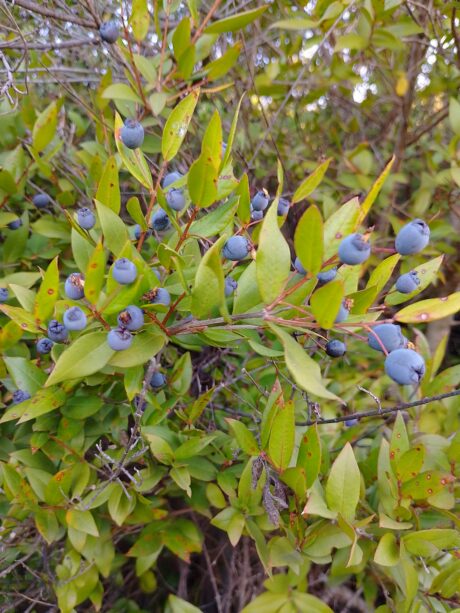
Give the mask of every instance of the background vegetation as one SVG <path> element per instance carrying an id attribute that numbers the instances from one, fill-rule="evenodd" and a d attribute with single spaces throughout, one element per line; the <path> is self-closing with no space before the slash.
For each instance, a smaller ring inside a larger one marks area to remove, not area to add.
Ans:
<path id="1" fill-rule="evenodd" d="M 0 606 L 3 611 L 242 611 L 246 613 L 354 611 L 440 612 L 460 610 L 460 543 L 458 510 L 460 341 L 454 318 L 460 308 L 459 223 L 460 53 L 460 2 L 440 0 L 315 0 L 296 2 L 190 1 L 0 0 L 0 90 L 0 286 L 8 288 L 9 298 L 0 308 L 0 440 Z M 378 320 L 397 321 L 428 367 L 420 388 L 400 387 L 384 374 L 384 355 L 366 346 L 367 330 Z M 341 266 L 336 282 L 318 287 L 315 276 L 325 262 L 333 263 L 343 235 L 371 231 L 372 257 L 362 266 Z M 46 334 L 47 323 L 75 303 L 86 311 L 90 325 L 44 355 L 37 354 L 35 342 Z M 107 329 L 115 325 L 118 312 L 129 304 L 143 305 L 147 320 L 130 349 L 116 353 L 106 344 Z M 432 241 L 422 254 L 401 258 L 394 251 L 394 236 L 404 223 L 417 216 L 429 223 Z M 188 207 L 178 214 L 168 208 L 160 180 L 173 169 L 182 172 Z M 251 238 L 251 256 L 236 264 L 221 258 L 222 245 L 235 232 Z M 146 134 L 142 148 L 131 152 L 120 142 L 121 121 L 129 116 L 141 120 Z M 121 287 L 111 278 L 111 263 L 122 255 L 134 260 L 139 274 L 135 284 Z M 393 291 L 397 273 L 415 268 L 423 278 L 420 289 L 406 296 Z M 264 187 L 274 202 L 261 222 L 250 221 L 249 200 Z M 84 300 L 72 302 L 64 293 L 64 280 L 76 270 L 86 275 Z M 173 227 L 165 233 L 145 232 L 159 206 L 169 213 Z M 121 33 L 115 45 L 100 41 L 99 24 L 116 17 Z M 78 207 L 90 207 L 98 217 L 95 228 L 85 232 L 75 220 Z M 333 360 L 323 352 L 327 337 L 346 341 L 347 355 Z M 149 304 L 147 293 L 161 284 L 172 296 L 171 307 Z M 347 323 L 333 324 L 343 297 L 353 301 Z M 224 297 L 224 276 L 231 272 L 239 285 L 232 297 Z M 275 214 L 281 194 L 292 203 L 286 218 Z M 151 389 L 150 378 L 159 369 L 167 378 L 162 389 Z M 37 210 L 31 199 L 44 191 L 51 199 L 48 207 Z M 302 278 L 291 265 L 297 252 L 310 275 Z M 11 404 L 18 388 L 32 395 L 26 402 Z M 134 224 L 141 225 L 141 239 L 134 238 Z"/>

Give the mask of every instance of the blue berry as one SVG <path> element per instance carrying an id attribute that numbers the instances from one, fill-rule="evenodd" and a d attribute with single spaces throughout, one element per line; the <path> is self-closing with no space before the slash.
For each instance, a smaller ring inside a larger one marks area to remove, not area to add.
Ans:
<path id="1" fill-rule="evenodd" d="M 162 387 L 166 384 L 166 378 L 164 374 L 160 372 L 154 372 L 152 376 L 150 382 L 150 386 L 154 389 L 158 389 Z"/>
<path id="2" fill-rule="evenodd" d="M 182 189 L 171 188 L 166 195 L 166 200 L 168 204 L 172 209 L 176 211 L 180 211 L 184 208 L 186 203 L 184 193 Z"/>
<path id="3" fill-rule="evenodd" d="M 268 194 L 266 190 L 261 190 L 256 193 L 251 202 L 251 206 L 254 211 L 264 211 L 267 207 L 269 202 L 269 198 Z"/>
<path id="4" fill-rule="evenodd" d="M 334 267 L 329 270 L 322 272 L 318 272 L 317 277 L 318 281 L 322 283 L 327 283 L 331 281 L 336 278 L 337 272 L 337 268 Z"/>
<path id="5" fill-rule="evenodd" d="M 65 326 L 61 323 L 56 320 L 51 320 L 48 325 L 47 331 L 49 339 L 55 342 L 61 342 L 65 341 L 68 337 L 68 332 Z"/>
<path id="6" fill-rule="evenodd" d="M 45 337 L 38 340 L 36 346 L 37 353 L 42 354 L 49 354 L 54 344 L 52 340 L 48 338 Z"/>
<path id="7" fill-rule="evenodd" d="M 137 223 L 134 227 L 134 232 L 133 230 L 134 238 L 137 240 L 139 240 L 141 236 L 142 232 L 142 229 L 140 225 L 138 224 Z M 146 238 L 148 238 L 151 234 L 151 230 L 147 230 L 146 233 Z"/>
<path id="8" fill-rule="evenodd" d="M 76 300 L 82 299 L 84 296 L 84 276 L 80 273 L 71 273 L 65 282 L 64 288 L 66 295 L 69 299 Z"/>
<path id="9" fill-rule="evenodd" d="M 9 293 L 7 288 L 3 287 L 0 287 L 0 303 L 3 303 L 7 301 L 9 297 Z"/>
<path id="10" fill-rule="evenodd" d="M 346 304 L 342 303 L 339 310 L 334 323 L 341 323 L 345 321 L 348 318 L 349 314 L 349 309 L 344 305 Z"/>
<path id="11" fill-rule="evenodd" d="M 369 332 L 368 337 L 368 345 L 372 348 L 383 353 L 383 349 L 376 337 L 378 337 L 388 353 L 397 349 L 404 348 L 408 342 L 403 335 L 400 326 L 392 323 L 385 323 L 372 327 L 373 333 Z"/>
<path id="12" fill-rule="evenodd" d="M 33 204 L 37 207 L 36 208 L 40 209 L 44 208 L 50 204 L 50 198 L 47 194 L 41 193 L 35 195 L 32 199 Z"/>
<path id="13" fill-rule="evenodd" d="M 94 227 L 96 220 L 94 213 L 88 208 L 85 207 L 78 210 L 77 217 L 77 221 L 80 227 L 84 229 L 88 230 Z"/>
<path id="14" fill-rule="evenodd" d="M 14 392 L 12 396 L 12 404 L 16 405 L 21 403 L 31 398 L 31 396 L 27 391 L 21 390 L 19 389 Z"/>
<path id="15" fill-rule="evenodd" d="M 162 187 L 165 188 L 179 180 L 183 177 L 183 175 L 177 171 L 173 171 L 173 172 L 166 174 L 162 182 Z"/>
<path id="16" fill-rule="evenodd" d="M 87 318 L 84 312 L 77 305 L 68 309 L 64 313 L 63 318 L 63 322 L 67 330 L 74 331 L 78 331 L 82 330 L 86 327 L 87 323 Z"/>
<path id="17" fill-rule="evenodd" d="M 417 271 L 413 270 L 409 272 L 404 274 L 403 274 L 397 279 L 396 284 L 396 290 L 402 293 L 408 294 L 416 290 L 420 284 L 420 279 L 418 275 Z"/>
<path id="18" fill-rule="evenodd" d="M 234 235 L 228 239 L 223 248 L 222 253 L 223 257 L 229 260 L 234 261 L 238 261 L 243 259 L 249 254 L 250 248 L 250 244 L 247 238 L 243 236 L 238 235 Z"/>
<path id="19" fill-rule="evenodd" d="M 15 230 L 22 226 L 22 220 L 19 218 L 9 223 L 8 224 L 8 228 L 11 230 Z"/>
<path id="20" fill-rule="evenodd" d="M 417 253 L 423 250 L 428 244 L 430 237 L 430 230 L 427 224 L 422 219 L 414 219 L 401 228 L 396 237 L 395 242 L 396 251 L 402 255 L 409 255 Z"/>
<path id="21" fill-rule="evenodd" d="M 251 208 L 251 220 L 254 221 L 259 221 L 263 219 L 264 215 L 263 211 L 255 210 L 252 209 L 252 206 Z"/>
<path id="22" fill-rule="evenodd" d="M 137 330 L 143 326 L 144 322 L 144 314 L 142 310 L 138 307 L 134 305 L 128 305 L 124 310 L 119 313 L 117 320 L 120 328 L 125 328 L 130 331 Z"/>
<path id="23" fill-rule="evenodd" d="M 371 253 L 371 248 L 369 242 L 365 241 L 362 235 L 355 233 L 344 238 L 339 245 L 338 254 L 340 261 L 345 264 L 352 265 L 360 264 L 368 259 Z"/>
<path id="24" fill-rule="evenodd" d="M 397 349 L 388 354 L 385 361 L 385 373 L 396 382 L 402 385 L 417 384 L 421 381 L 425 373 L 425 363 L 423 357 L 415 351 L 405 348 Z"/>
<path id="25" fill-rule="evenodd" d="M 356 419 L 351 419 L 347 420 L 344 422 L 345 426 L 350 427 L 352 427 L 358 424 L 359 420 L 355 418 Z"/>
<path id="26" fill-rule="evenodd" d="M 297 272 L 302 275 L 306 275 L 307 273 L 300 260 L 298 257 L 296 257 L 294 263 L 294 267 Z"/>
<path id="27" fill-rule="evenodd" d="M 171 298 L 169 293 L 166 289 L 161 287 L 157 287 L 152 289 L 149 293 L 149 302 L 152 304 L 160 304 L 168 306 L 171 302 Z"/>
<path id="28" fill-rule="evenodd" d="M 280 198 L 278 204 L 277 212 L 278 216 L 285 216 L 289 213 L 290 204 L 289 200 L 285 198 Z"/>
<path id="29" fill-rule="evenodd" d="M 132 261 L 127 258 L 120 258 L 114 262 L 112 269 L 112 275 L 115 281 L 123 285 L 127 285 L 132 283 L 136 280 L 137 274 L 137 270 L 135 265 Z"/>
<path id="30" fill-rule="evenodd" d="M 128 148 L 133 150 L 141 146 L 144 140 L 144 129 L 142 125 L 137 121 L 133 119 L 126 119 L 123 126 L 120 131 L 120 138 L 124 145 Z"/>
<path id="31" fill-rule="evenodd" d="M 225 285 L 224 292 L 226 297 L 230 297 L 237 288 L 238 284 L 236 280 L 234 280 L 230 275 L 225 278 Z"/>
<path id="32" fill-rule="evenodd" d="M 334 339 L 327 342 L 325 349 L 326 353 L 331 357 L 342 357 L 346 352 L 346 345 L 341 340 Z"/>
<path id="33" fill-rule="evenodd" d="M 171 222 L 168 215 L 163 209 L 159 209 L 156 213 L 153 214 L 151 221 L 152 226 L 155 231 L 160 232 L 168 230 L 171 226 Z"/>
<path id="34" fill-rule="evenodd" d="M 108 333 L 107 340 L 109 345 L 112 350 L 117 351 L 122 351 L 127 349 L 131 346 L 133 339 L 132 335 L 127 329 L 114 328 Z"/>
<path id="35" fill-rule="evenodd" d="M 119 34 L 119 29 L 117 20 L 109 20 L 102 23 L 99 28 L 99 32 L 102 40 L 110 44 L 112 44 L 116 42 L 118 38 Z"/>

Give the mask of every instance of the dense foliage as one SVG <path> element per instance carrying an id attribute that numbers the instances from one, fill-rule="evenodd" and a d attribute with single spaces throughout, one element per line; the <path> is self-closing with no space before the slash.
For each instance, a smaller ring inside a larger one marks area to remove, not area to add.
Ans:
<path id="1" fill-rule="evenodd" d="M 460 610 L 459 432 L 460 370 L 454 315 L 460 310 L 459 239 L 460 37 L 457 1 L 327 0 L 273 4 L 183 0 L 115 2 L 18 1 L 0 3 L 2 25 L 0 108 L 0 410 L 0 605 L 4 611 L 243 611 L 247 613 L 361 611 L 422 613 Z"/>

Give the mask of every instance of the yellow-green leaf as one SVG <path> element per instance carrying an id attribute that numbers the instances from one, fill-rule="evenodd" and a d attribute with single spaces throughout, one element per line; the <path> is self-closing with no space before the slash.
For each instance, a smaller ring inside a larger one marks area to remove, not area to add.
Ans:
<path id="1" fill-rule="evenodd" d="M 123 122 L 119 114 L 115 113 L 115 129 L 114 129 L 116 145 L 119 153 L 125 166 L 135 179 L 137 179 L 142 185 L 148 189 L 153 189 L 153 182 L 150 170 L 143 154 L 140 148 L 132 150 L 126 147 L 121 140 L 120 131 L 123 126 Z"/>
<path id="2" fill-rule="evenodd" d="M 58 264 L 58 257 L 56 256 L 50 263 L 43 278 L 40 288 L 36 296 L 34 306 L 34 316 L 37 323 L 39 325 L 49 319 L 53 312 L 58 296 L 59 275 Z"/>
<path id="3" fill-rule="evenodd" d="M 319 165 L 302 183 L 296 190 L 292 199 L 293 203 L 299 202 L 309 196 L 318 186 L 321 182 L 331 162 L 332 158 L 329 158 Z"/>
<path id="4" fill-rule="evenodd" d="M 56 102 L 52 102 L 45 110 L 41 112 L 35 122 L 32 133 L 32 142 L 34 149 L 38 152 L 43 151 L 52 140 L 55 134 L 57 125 L 57 118 L 58 108 Z"/>
<path id="5" fill-rule="evenodd" d="M 233 32 L 241 29 L 255 20 L 264 13 L 268 6 L 268 5 L 259 8 L 240 13 L 213 23 L 204 30 L 204 34 L 217 34 Z"/>
<path id="6" fill-rule="evenodd" d="M 205 253 L 198 267 L 195 278 L 195 282 L 192 294 L 191 310 L 193 315 L 200 318 L 207 316 L 224 304 L 224 274 L 222 268 L 220 253 L 220 248 L 227 237 L 223 236 Z"/>
<path id="7" fill-rule="evenodd" d="M 280 407 L 274 418 L 270 434 L 268 449 L 269 457 L 281 472 L 288 468 L 294 447 L 295 437 L 295 423 L 294 406 L 292 401 L 288 401 Z"/>
<path id="8" fill-rule="evenodd" d="M 323 328 L 328 329 L 332 328 L 338 313 L 344 297 L 344 287 L 342 282 L 338 280 L 327 283 L 315 291 L 312 295 L 310 301 L 311 310 L 318 324 Z"/>
<path id="9" fill-rule="evenodd" d="M 326 499 L 329 509 L 338 512 L 347 520 L 351 521 L 354 519 L 356 509 L 359 499 L 361 479 L 359 469 L 351 445 L 347 442 L 342 450 L 332 465 L 326 486 Z"/>
<path id="10" fill-rule="evenodd" d="M 390 172 L 394 162 L 395 156 L 393 155 L 390 160 L 387 164 L 382 172 L 374 183 L 372 187 L 361 206 L 361 211 L 359 219 L 359 225 L 363 221 L 377 197 L 386 179 Z"/>
<path id="11" fill-rule="evenodd" d="M 47 387 L 60 382 L 72 379 L 84 377 L 99 371 L 104 367 L 113 355 L 114 351 L 110 348 L 107 342 L 107 332 L 92 332 L 80 337 L 71 344 L 60 356 L 45 385 Z"/>
<path id="12" fill-rule="evenodd" d="M 404 323 L 417 323 L 430 322 L 450 316 L 460 310 L 460 291 L 441 298 L 430 299 L 424 300 L 408 306 L 397 313 L 394 317 L 396 321 Z"/>
<path id="13" fill-rule="evenodd" d="M 271 328 L 283 344 L 285 355 L 286 365 L 297 384 L 304 390 L 322 398 L 340 400 L 336 395 L 328 391 L 324 386 L 321 377 L 320 367 L 308 354 L 299 343 L 286 332 L 279 327 L 271 325 Z"/>
<path id="14" fill-rule="evenodd" d="M 294 243 L 296 255 L 300 260 L 305 270 L 314 275 L 321 270 L 323 259 L 323 222 L 321 214 L 317 206 L 310 206 L 305 212 L 297 224 L 294 237 Z"/>
<path id="15" fill-rule="evenodd" d="M 118 169 L 115 156 L 108 157 L 108 159 L 104 167 L 98 186 L 95 199 L 118 214 L 120 210 L 121 204 Z"/>
<path id="16" fill-rule="evenodd" d="M 278 199 L 276 198 L 271 205 L 264 219 L 259 238 L 259 246 L 257 250 L 256 261 L 256 269 L 257 281 L 260 293 L 265 303 L 269 304 L 275 300 L 280 295 L 286 284 L 289 276 L 291 261 L 289 247 L 278 225 L 278 217 L 277 213 Z"/>
<path id="17" fill-rule="evenodd" d="M 184 139 L 196 105 L 199 97 L 199 89 L 195 90 L 180 102 L 171 112 L 166 122 L 163 133 L 162 142 L 162 154 L 165 161 L 171 161 L 177 153 Z"/>
<path id="18" fill-rule="evenodd" d="M 101 290 L 104 284 L 105 270 L 105 262 L 106 264 L 105 254 L 102 242 L 99 242 L 95 248 L 88 263 L 85 276 L 84 290 L 85 296 L 91 304 L 96 304 Z"/>

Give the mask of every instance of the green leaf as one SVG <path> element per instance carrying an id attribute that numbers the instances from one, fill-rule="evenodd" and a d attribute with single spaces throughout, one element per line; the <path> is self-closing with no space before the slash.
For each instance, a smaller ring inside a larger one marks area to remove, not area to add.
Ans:
<path id="1" fill-rule="evenodd" d="M 90 511 L 82 511 L 75 509 L 69 509 L 66 513 L 65 517 L 67 522 L 68 526 L 92 536 L 99 537 L 99 532 L 96 525 L 94 518 Z"/>
<path id="2" fill-rule="evenodd" d="M 118 151 L 125 166 L 132 176 L 140 182 L 145 187 L 150 190 L 153 190 L 153 182 L 151 172 L 143 154 L 140 148 L 132 150 L 126 147 L 121 140 L 120 131 L 123 126 L 123 122 L 119 114 L 115 113 L 115 124 L 114 129 L 115 139 Z"/>
<path id="3" fill-rule="evenodd" d="M 84 290 L 85 296 L 90 303 L 94 305 L 96 304 L 102 288 L 104 284 L 106 258 L 102 242 L 99 242 L 96 246 L 90 259 L 86 270 L 85 277 Z"/>
<path id="4" fill-rule="evenodd" d="M 411 478 L 416 477 L 422 468 L 425 456 L 425 450 L 423 446 L 417 443 L 417 446 L 403 453 L 394 464 L 393 469 L 399 482 L 405 482 Z"/>
<path id="5" fill-rule="evenodd" d="M 273 421 L 269 441 L 268 450 L 269 456 L 278 470 L 283 471 L 288 468 L 294 447 L 295 437 L 295 423 L 294 406 L 292 401 L 289 401 L 280 407 Z"/>
<path id="6" fill-rule="evenodd" d="M 336 511 L 342 515 L 347 520 L 351 522 L 354 518 L 359 499 L 361 479 L 359 469 L 351 445 L 347 442 L 342 450 L 334 462 L 331 468 L 326 487 L 326 499 L 329 509 Z"/>
<path id="7" fill-rule="evenodd" d="M 180 357 L 175 363 L 169 382 L 170 385 L 176 394 L 181 395 L 185 395 L 189 390 L 192 381 L 193 371 L 190 352 L 186 352 L 180 356 Z"/>
<path id="8" fill-rule="evenodd" d="M 116 83 L 110 85 L 106 88 L 102 94 L 102 98 L 109 99 L 121 100 L 133 102 L 137 104 L 142 104 L 142 100 L 136 92 L 128 85 L 124 83 Z"/>
<path id="9" fill-rule="evenodd" d="M 32 398 L 18 405 L 12 406 L 5 412 L 0 421 L 1 423 L 19 418 L 18 423 L 23 423 L 30 420 L 53 411 L 63 405 L 66 401 L 67 397 L 66 393 L 58 388 L 54 387 L 46 389 L 40 389 L 34 394 Z"/>
<path id="10" fill-rule="evenodd" d="M 372 187 L 361 206 L 361 211 L 359 219 L 359 224 L 361 223 L 369 212 L 379 193 L 386 179 L 390 172 L 392 167 L 395 160 L 395 156 L 393 155 L 390 160 L 387 164 L 382 172 L 374 183 Z"/>
<path id="11" fill-rule="evenodd" d="M 280 20 L 273 23 L 269 26 L 269 29 L 277 28 L 285 30 L 294 30 L 292 31 L 311 29 L 317 27 L 317 22 L 311 19 L 307 18 L 290 18 L 288 19 Z"/>
<path id="12" fill-rule="evenodd" d="M 7 368 L 8 372 L 16 387 L 28 392 L 32 395 L 43 386 L 46 379 L 46 374 L 34 364 L 27 359 L 22 357 L 17 357 L 3 356 L 2 358 Z"/>
<path id="13" fill-rule="evenodd" d="M 121 206 L 121 198 L 120 193 L 118 168 L 115 156 L 108 157 L 108 159 L 104 167 L 98 186 L 95 199 L 118 214 Z"/>
<path id="14" fill-rule="evenodd" d="M 377 294 L 380 293 L 390 278 L 401 257 L 399 254 L 393 254 L 379 263 L 375 269 L 371 273 L 366 287 L 368 288 L 375 287 Z"/>
<path id="15" fill-rule="evenodd" d="M 127 497 L 122 487 L 119 483 L 113 483 L 113 488 L 108 501 L 108 510 L 111 517 L 118 526 L 122 526 L 129 514 L 133 511 L 136 504 L 136 499 L 132 494 L 130 499 Z"/>
<path id="16" fill-rule="evenodd" d="M 265 12 L 269 5 L 241 13 L 215 22 L 209 26 L 204 30 L 204 34 L 218 34 L 234 32 L 243 28 L 254 21 Z"/>
<path id="17" fill-rule="evenodd" d="M 306 487 L 309 489 L 318 477 L 320 469 L 322 456 L 321 442 L 319 437 L 317 424 L 316 424 L 309 427 L 307 431 L 303 434 L 300 445 L 296 465 L 304 469 L 306 477 Z"/>
<path id="18" fill-rule="evenodd" d="M 238 444 L 245 453 L 256 456 L 260 453 L 259 448 L 256 440 L 254 436 L 246 426 L 241 422 L 237 420 L 229 418 L 226 418 L 225 420 L 229 426 L 233 435 L 234 435 L 236 439 Z"/>
<path id="19" fill-rule="evenodd" d="M 324 258 L 328 259 L 337 253 L 338 247 L 343 238 L 354 231 L 358 225 L 361 209 L 358 198 L 354 197 L 343 205 L 325 221 L 324 228 Z"/>
<path id="20" fill-rule="evenodd" d="M 58 298 L 59 275 L 58 264 L 58 257 L 56 256 L 49 264 L 35 299 L 34 308 L 34 314 L 37 324 L 40 325 L 47 321 L 53 313 L 55 304 Z"/>
<path id="21" fill-rule="evenodd" d="M 231 126 L 226 144 L 226 148 L 225 153 L 223 157 L 221 167 L 225 168 L 231 156 L 232 149 L 237 127 L 238 119 L 242 102 L 245 95 L 245 93 L 243 93 L 240 98 L 232 120 Z M 247 181 L 247 175 L 243 175 L 243 179 L 245 176 Z"/>
<path id="22" fill-rule="evenodd" d="M 195 283 L 192 292 L 192 297 L 191 310 L 193 315 L 198 318 L 204 318 L 218 308 L 222 308 L 225 299 L 224 294 L 224 274 L 222 268 L 220 253 L 220 248 L 227 237 L 223 236 L 214 243 L 214 244 L 204 255 L 198 267 L 195 278 Z"/>
<path id="23" fill-rule="evenodd" d="M 297 341 L 292 338 L 289 334 L 277 327 L 270 325 L 271 328 L 281 341 L 284 347 L 286 364 L 287 367 L 293 377 L 295 382 L 303 389 L 319 397 L 337 400 L 341 400 L 336 395 L 328 391 L 324 386 L 322 382 L 320 368 L 318 364 L 310 357 Z"/>
<path id="24" fill-rule="evenodd" d="M 365 37 L 354 33 L 350 33 L 338 37 L 334 48 L 334 52 L 340 51 L 344 49 L 355 50 L 361 50 L 366 48 L 369 44 L 369 40 Z"/>
<path id="25" fill-rule="evenodd" d="M 294 237 L 294 244 L 296 254 L 306 271 L 313 276 L 321 270 L 323 259 L 323 223 L 321 214 L 319 210 L 316 206 L 310 206 L 302 216 L 297 224 Z"/>
<path id="26" fill-rule="evenodd" d="M 428 470 L 420 473 L 417 476 L 402 484 L 401 491 L 403 497 L 412 499 L 413 500 L 421 500 L 426 499 L 448 487 L 456 478 L 450 474 L 432 470 Z"/>
<path id="27" fill-rule="evenodd" d="M 163 335 L 159 333 L 151 332 L 142 332 L 134 337 L 133 342 L 130 348 L 119 352 L 115 352 L 108 361 L 109 365 L 119 368 L 129 368 L 146 363 L 161 350 L 165 343 Z"/>
<path id="28" fill-rule="evenodd" d="M 219 79 L 226 75 L 231 68 L 236 64 L 241 53 L 242 45 L 240 42 L 233 46 L 229 47 L 223 55 L 217 59 L 207 64 L 205 68 L 205 73 L 209 82 Z"/>
<path id="29" fill-rule="evenodd" d="M 129 240 L 129 236 L 125 225 L 119 216 L 112 210 L 97 201 L 95 201 L 96 206 L 102 230 L 104 238 L 104 244 L 109 250 L 113 252 L 115 256 L 119 256 L 126 244 Z"/>
<path id="30" fill-rule="evenodd" d="M 291 263 L 290 252 L 289 246 L 279 228 L 277 211 L 278 203 L 278 199 L 275 199 L 271 205 L 263 221 L 259 239 L 259 245 L 256 257 L 256 272 L 259 291 L 265 303 L 269 304 L 279 297 L 287 282 L 289 276 Z"/>
<path id="31" fill-rule="evenodd" d="M 390 459 L 390 463 L 394 473 L 396 474 L 396 468 L 401 456 L 409 450 L 409 440 L 404 420 L 402 414 L 398 410 L 396 417 L 392 433 L 390 444 L 390 450 L 389 455 Z"/>
<path id="32" fill-rule="evenodd" d="M 188 173 L 188 189 L 192 202 L 201 208 L 207 207 L 214 203 L 217 198 L 217 183 L 221 161 L 222 135 L 222 130 L 220 117 L 217 111 L 215 111 L 209 123 L 203 138 L 201 153 L 200 157 L 192 164 Z"/>
<path id="33" fill-rule="evenodd" d="M 333 158 L 328 158 L 315 169 L 302 183 L 297 189 L 294 194 L 292 198 L 292 202 L 296 203 L 308 197 L 318 186 L 321 182 Z"/>
<path id="34" fill-rule="evenodd" d="M 399 547 L 396 542 L 396 539 L 393 533 L 386 533 L 381 538 L 374 555 L 374 561 L 379 565 L 388 567 L 395 566 L 399 563 L 400 559 Z"/>
<path id="35" fill-rule="evenodd" d="M 329 282 L 315 291 L 310 298 L 310 302 L 311 310 L 318 324 L 325 329 L 329 329 L 333 327 L 338 313 L 344 297 L 344 287 L 342 282 L 338 280 Z"/>
<path id="36" fill-rule="evenodd" d="M 34 149 L 38 152 L 43 151 L 55 136 L 57 125 L 57 118 L 58 108 L 56 102 L 54 101 L 47 106 L 45 110 L 41 112 L 35 122 L 32 133 L 32 144 Z"/>
<path id="37" fill-rule="evenodd" d="M 24 309 L 3 304 L 0 304 L 0 311 L 6 315 L 12 320 L 19 325 L 24 332 L 25 330 L 34 333 L 39 333 L 40 329 L 37 324 L 33 315 L 24 310 Z"/>
<path id="38" fill-rule="evenodd" d="M 147 0 L 133 0 L 129 22 L 132 28 L 134 36 L 138 42 L 144 40 L 148 33 L 150 20 Z"/>
<path id="39" fill-rule="evenodd" d="M 411 269 L 417 272 L 420 280 L 420 284 L 415 291 L 408 294 L 403 294 L 397 291 L 395 285 L 390 289 L 388 294 L 385 299 L 385 304 L 390 305 L 396 305 L 406 301 L 408 301 L 423 291 L 429 285 L 435 281 L 444 256 L 440 256 Z"/>
<path id="40" fill-rule="evenodd" d="M 453 131 L 456 135 L 460 135 L 460 103 L 456 99 L 451 97 L 449 101 L 449 121 Z"/>
<path id="41" fill-rule="evenodd" d="M 454 529 L 436 529 L 419 530 L 403 536 L 402 539 L 407 550 L 413 554 L 427 557 L 439 554 L 439 551 L 445 549 L 452 549 L 460 547 L 460 535 L 458 531 Z"/>
<path id="42" fill-rule="evenodd" d="M 231 198 L 190 225 L 189 235 L 196 235 L 200 237 L 209 237 L 217 235 L 227 227 L 233 219 L 239 204 L 239 198 Z"/>
<path id="43" fill-rule="evenodd" d="M 171 112 L 166 122 L 163 133 L 162 142 L 162 154 L 165 161 L 171 161 L 177 153 L 184 139 L 196 105 L 199 97 L 199 89 L 196 89 L 179 103 Z"/>
<path id="44" fill-rule="evenodd" d="M 144 214 L 141 208 L 139 200 L 137 196 L 129 198 L 126 204 L 126 208 L 129 214 L 135 223 L 139 224 L 142 230 L 145 231 L 149 228 L 145 218 Z"/>
<path id="45" fill-rule="evenodd" d="M 426 323 L 447 317 L 454 314 L 460 310 L 460 292 L 456 292 L 446 297 L 423 300 L 404 308 L 394 316 L 395 321 L 405 323 Z"/>
<path id="46" fill-rule="evenodd" d="M 216 201 L 217 197 L 217 184 L 218 172 L 212 161 L 202 154 L 191 166 L 188 173 L 188 188 L 191 200 L 197 206 L 201 208 L 208 207 Z"/>
<path id="47" fill-rule="evenodd" d="M 188 602 L 172 594 L 169 594 L 165 610 L 165 613 L 201 613 L 201 610 Z"/>
<path id="48" fill-rule="evenodd" d="M 60 356 L 45 385 L 47 387 L 66 380 L 84 377 L 99 371 L 103 368 L 114 354 L 114 352 L 109 346 L 107 342 L 107 332 L 91 332 L 75 340 Z"/>

